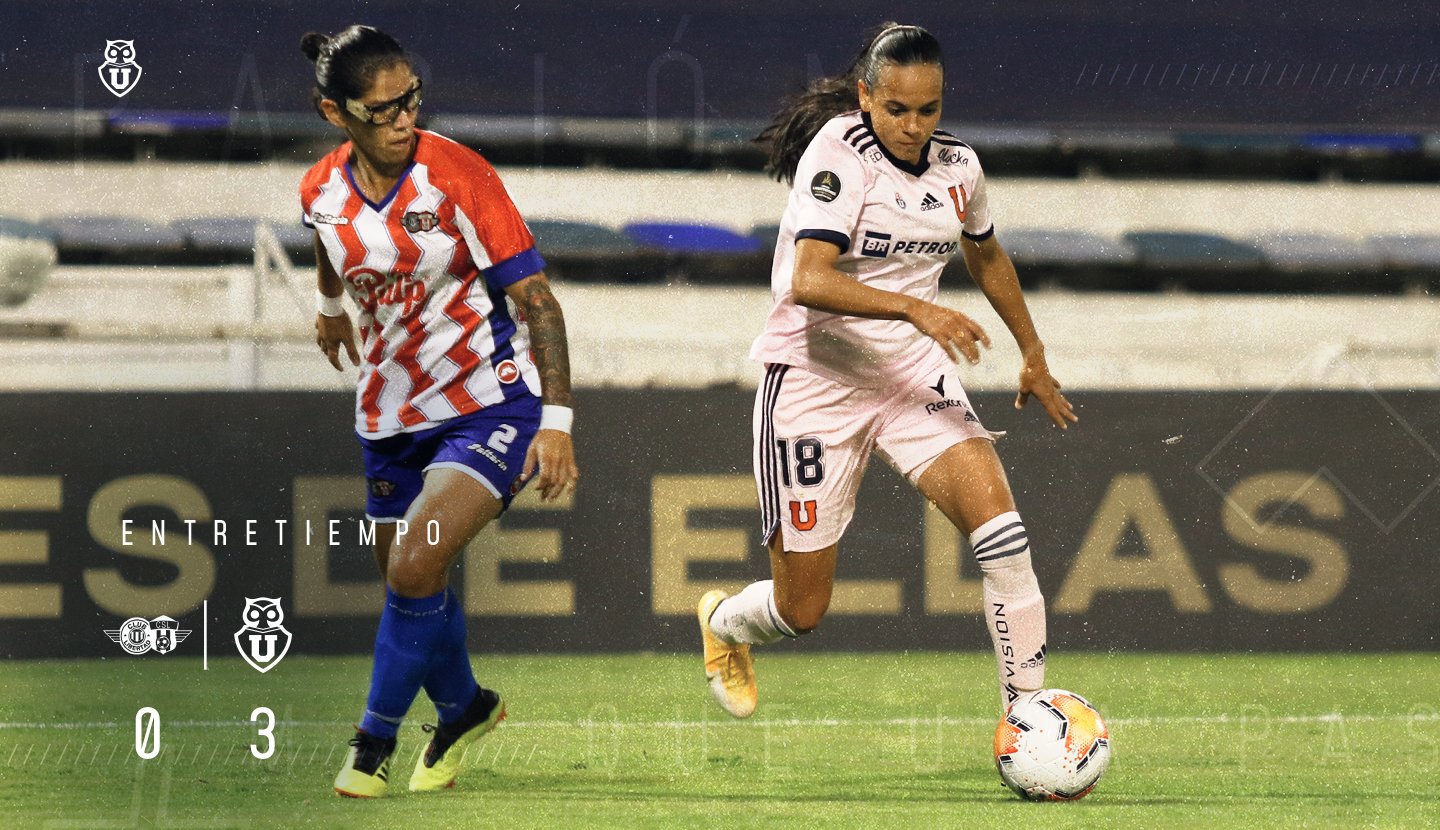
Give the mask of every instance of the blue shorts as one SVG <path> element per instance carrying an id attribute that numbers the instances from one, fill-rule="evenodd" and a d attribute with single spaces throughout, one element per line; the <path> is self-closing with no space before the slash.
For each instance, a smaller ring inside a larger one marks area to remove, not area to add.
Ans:
<path id="1" fill-rule="evenodd" d="M 392 522 L 402 518 L 422 489 L 424 472 L 437 468 L 457 469 L 476 479 L 507 507 L 523 486 L 520 479 L 527 450 L 540 425 L 541 399 L 528 395 L 445 421 L 431 428 L 378 439 L 360 438 L 368 489 L 366 519 L 377 522 Z"/>

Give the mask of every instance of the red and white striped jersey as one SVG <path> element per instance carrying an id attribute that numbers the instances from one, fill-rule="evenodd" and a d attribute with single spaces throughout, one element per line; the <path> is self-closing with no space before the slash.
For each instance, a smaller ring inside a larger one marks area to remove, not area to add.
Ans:
<path id="1" fill-rule="evenodd" d="M 417 129 L 415 158 L 388 195 L 377 204 L 364 197 L 354 180 L 349 162 L 351 145 L 348 141 L 310 168 L 300 186 L 304 225 L 316 229 L 327 256 L 358 308 L 363 360 L 357 390 L 356 429 L 363 437 L 376 438 L 428 428 L 438 423 L 524 394 L 540 395 L 540 380 L 530 352 L 527 326 L 504 292 L 505 287 L 544 269 L 533 238 L 494 169 L 478 153 L 436 133 Z"/>

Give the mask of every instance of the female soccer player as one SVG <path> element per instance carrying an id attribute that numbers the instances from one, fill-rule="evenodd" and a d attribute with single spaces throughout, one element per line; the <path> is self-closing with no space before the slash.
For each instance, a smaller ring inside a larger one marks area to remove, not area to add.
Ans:
<path id="1" fill-rule="evenodd" d="M 376 639 L 368 702 L 334 789 L 343 796 L 384 796 L 399 724 L 422 686 L 436 706 L 439 722 L 408 783 L 412 791 L 436 790 L 452 785 L 466 748 L 505 717 L 500 695 L 476 684 L 466 649 L 465 617 L 456 594 L 447 588 L 447 572 L 455 557 L 481 528 L 499 515 L 538 469 L 537 485 L 544 500 L 573 489 L 578 476 L 569 432 L 572 420 L 567 344 L 562 312 L 549 287 L 534 241 L 492 167 L 478 153 L 415 125 L 423 86 L 396 40 L 371 27 L 353 26 L 332 37 L 310 32 L 300 46 L 315 65 L 317 111 L 350 139 L 308 171 L 299 187 L 305 224 L 315 229 L 319 285 L 316 344 L 338 370 L 340 347 L 360 369 L 355 420 L 368 480 L 367 518 L 377 524 L 375 554 L 388 588 Z M 341 302 L 342 289 L 359 308 L 360 345 Z"/>
<path id="2" fill-rule="evenodd" d="M 751 715 L 758 701 L 750 647 L 816 629 L 829 604 L 838 544 L 852 516 L 857 489 L 871 451 L 878 453 L 967 533 L 981 569 L 986 616 L 998 660 L 1002 705 L 1043 684 L 1045 637 L 1044 604 L 1032 566 L 1027 537 L 993 444 L 994 436 L 980 425 L 955 370 L 960 355 L 975 364 L 990 340 L 980 325 L 963 314 L 936 304 L 940 272 L 953 254 L 961 251 L 971 275 L 1013 335 L 1024 358 L 1016 407 L 1036 396 L 1058 428 L 1078 420 L 1049 370 L 1010 260 L 994 237 L 981 165 L 972 149 L 938 127 L 944 85 L 943 60 L 937 39 L 920 27 L 886 24 L 866 45 L 844 77 L 819 80 L 779 112 L 759 140 L 770 147 L 770 171 L 793 186 L 777 243 L 772 274 L 773 310 L 751 353 L 768 367 L 756 399 L 754 464 L 773 579 L 752 584 L 734 596 L 709 591 L 698 603 L 707 677 L 717 701 L 736 718 Z"/>

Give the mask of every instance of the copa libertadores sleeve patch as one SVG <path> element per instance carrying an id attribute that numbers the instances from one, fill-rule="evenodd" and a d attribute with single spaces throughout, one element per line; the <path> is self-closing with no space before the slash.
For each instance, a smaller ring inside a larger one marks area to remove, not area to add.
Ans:
<path id="1" fill-rule="evenodd" d="M 832 202 L 837 198 L 841 190 L 841 182 L 836 174 L 827 170 L 822 170 L 812 178 L 810 189 L 812 196 L 817 200 L 823 202 Z"/>

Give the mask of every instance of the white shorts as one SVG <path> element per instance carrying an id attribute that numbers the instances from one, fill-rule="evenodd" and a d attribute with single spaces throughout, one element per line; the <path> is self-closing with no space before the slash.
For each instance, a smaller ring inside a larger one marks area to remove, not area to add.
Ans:
<path id="1" fill-rule="evenodd" d="M 783 549 L 792 552 L 816 551 L 839 542 L 852 518 L 857 492 L 872 449 L 913 484 L 944 451 L 966 439 L 998 437 L 982 427 L 962 387 L 954 364 L 948 362 L 885 388 L 865 389 L 848 386 L 793 366 L 770 363 L 757 395 L 754 417 L 754 466 L 761 507 L 763 540 L 767 546 L 778 530 L 783 533 Z"/>

